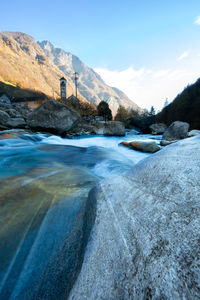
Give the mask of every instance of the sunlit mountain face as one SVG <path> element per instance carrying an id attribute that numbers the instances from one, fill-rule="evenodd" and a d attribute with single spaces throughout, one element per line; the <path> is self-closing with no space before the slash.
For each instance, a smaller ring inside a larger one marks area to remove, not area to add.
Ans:
<path id="1" fill-rule="evenodd" d="M 59 78 L 65 77 L 67 81 L 67 97 L 75 93 L 74 77 L 74 73 L 78 72 L 78 97 L 84 101 L 89 101 L 96 105 L 102 100 L 108 102 L 109 105 L 114 115 L 115 115 L 120 104 L 138 111 L 142 110 L 122 92 L 115 88 L 112 88 L 105 84 L 101 77 L 90 68 L 85 65 L 78 57 L 61 49 L 55 48 L 50 42 L 46 41 L 38 43 L 30 36 L 26 34 L 18 32 L 0 32 L 0 81 L 13 86 L 31 90 L 31 91 L 43 93 L 51 98 L 58 98 L 60 94 Z"/>

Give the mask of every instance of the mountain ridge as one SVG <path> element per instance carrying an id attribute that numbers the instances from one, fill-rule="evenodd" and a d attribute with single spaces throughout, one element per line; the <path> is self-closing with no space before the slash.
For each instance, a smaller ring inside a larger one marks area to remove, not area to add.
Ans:
<path id="1" fill-rule="evenodd" d="M 64 50 L 60 48 L 55 47 L 51 42 L 47 41 L 38 42 L 38 43 L 44 51 L 46 55 L 51 61 L 57 65 L 59 69 L 73 80 L 74 74 L 75 72 L 79 73 L 79 82 L 78 88 L 80 93 L 88 100 L 96 105 L 98 105 L 101 100 L 106 101 L 109 105 L 112 111 L 115 115 L 120 104 L 128 108 L 133 109 L 137 111 L 143 111 L 138 106 L 125 95 L 125 93 L 114 87 L 111 87 L 106 84 L 99 74 L 98 74 L 91 68 L 81 61 L 80 58 L 71 53 Z"/>
<path id="2" fill-rule="evenodd" d="M 60 98 L 60 92 L 59 79 L 64 76 L 67 80 L 67 96 L 75 94 L 74 81 L 74 72 L 79 72 L 78 89 L 78 97 L 82 100 L 98 105 L 101 100 L 106 101 L 109 105 L 114 115 L 115 115 L 119 106 L 121 105 L 134 110 L 142 112 L 142 109 L 128 98 L 124 93 L 116 88 L 109 87 L 95 71 L 84 63 L 76 56 L 59 48 L 54 47 L 53 44 L 48 41 L 39 42 L 37 43 L 33 37 L 25 33 L 17 32 L 8 32 L 0 31 L 0 81 L 5 83 L 7 82 L 24 89 L 29 89 L 36 92 L 41 92 L 45 94 L 50 98 Z"/>

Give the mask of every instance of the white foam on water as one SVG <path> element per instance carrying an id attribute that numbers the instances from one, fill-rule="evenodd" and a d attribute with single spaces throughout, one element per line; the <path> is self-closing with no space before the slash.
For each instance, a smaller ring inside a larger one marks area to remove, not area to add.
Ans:
<path id="1" fill-rule="evenodd" d="M 124 146 L 118 145 L 123 141 L 127 141 L 138 140 L 140 139 L 144 141 L 145 140 L 147 141 L 152 140 L 159 142 L 159 136 L 156 141 L 154 137 L 150 135 L 128 135 L 124 137 L 113 137 L 99 136 L 81 137 L 72 139 L 62 138 L 58 136 L 53 136 L 52 134 L 52 136 L 44 138 L 41 143 L 49 144 L 64 145 L 82 147 L 92 147 L 90 146 L 103 147 L 109 149 L 110 151 L 114 151 L 113 150 L 117 152 L 136 163 L 145 158 L 151 154 L 141 152 L 126 148 Z"/>

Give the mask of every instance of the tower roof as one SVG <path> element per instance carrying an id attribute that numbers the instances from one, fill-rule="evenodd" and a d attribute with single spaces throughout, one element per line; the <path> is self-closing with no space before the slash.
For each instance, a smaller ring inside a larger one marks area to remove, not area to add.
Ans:
<path id="1" fill-rule="evenodd" d="M 67 80 L 63 77 L 59 79 L 61 80 L 65 80 L 65 81 Z"/>

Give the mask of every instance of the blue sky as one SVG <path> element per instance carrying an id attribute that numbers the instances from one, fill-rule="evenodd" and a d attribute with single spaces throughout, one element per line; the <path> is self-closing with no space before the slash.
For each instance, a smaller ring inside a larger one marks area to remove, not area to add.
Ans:
<path id="1" fill-rule="evenodd" d="M 73 1 L 61 0 L 57 3 L 53 1 L 36 0 L 31 2 L 22 0 L 1 2 L 0 30 L 20 31 L 30 34 L 37 40 L 49 40 L 55 45 L 75 54 L 89 66 L 96 69 L 106 82 L 119 88 L 126 92 L 130 98 L 143 107 L 154 105 L 157 109 L 161 108 L 166 97 L 170 100 L 189 83 L 194 82 L 200 75 L 200 21 L 195 23 L 200 15 L 200 0 L 194 0 L 123 0 L 95 0 L 82 0 Z"/>

